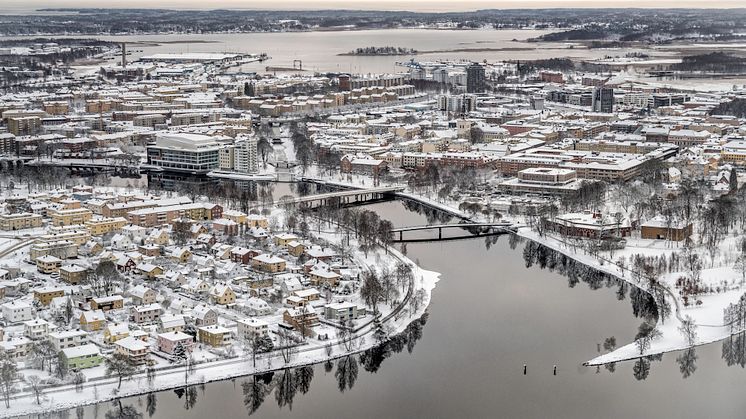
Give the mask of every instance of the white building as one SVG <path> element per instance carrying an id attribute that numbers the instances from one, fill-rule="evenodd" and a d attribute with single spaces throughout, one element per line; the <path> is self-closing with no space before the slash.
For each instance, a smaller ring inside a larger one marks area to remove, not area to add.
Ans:
<path id="1" fill-rule="evenodd" d="M 238 338 L 243 341 L 250 340 L 254 336 L 260 336 L 264 337 L 268 336 L 269 330 L 269 326 L 267 322 L 263 320 L 254 318 L 243 319 L 237 320 L 237 324 Z"/>
<path id="2" fill-rule="evenodd" d="M 6 321 L 6 323 L 18 323 L 28 321 L 33 319 L 32 306 L 26 302 L 20 301 L 11 301 L 13 302 L 6 303 L 1 306 L 3 317 Z"/>
<path id="3" fill-rule="evenodd" d="M 85 331 L 79 330 L 75 330 L 73 331 L 61 331 L 49 333 L 49 339 L 57 351 L 68 348 L 80 346 L 88 343 L 88 335 Z"/>
<path id="4" fill-rule="evenodd" d="M 253 137 L 239 139 L 234 145 L 235 148 L 234 153 L 234 170 L 239 172 L 248 173 L 254 173 L 258 171 L 257 160 L 257 139 Z"/>

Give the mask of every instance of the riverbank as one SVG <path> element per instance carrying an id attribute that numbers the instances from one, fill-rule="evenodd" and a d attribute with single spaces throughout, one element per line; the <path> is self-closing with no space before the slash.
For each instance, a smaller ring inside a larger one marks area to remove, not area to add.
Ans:
<path id="1" fill-rule="evenodd" d="M 723 324 L 723 312 L 731 304 L 738 302 L 745 290 L 738 273 L 731 267 L 736 238 L 731 237 L 724 240 L 720 248 L 722 254 L 710 268 L 702 270 L 701 277 L 703 286 L 716 291 L 699 294 L 686 305 L 676 283 L 686 272 L 670 272 L 656 279 L 663 292 L 663 299 L 670 308 L 670 314 L 663 319 L 659 317 L 656 328 L 660 334 L 651 340 L 646 348 L 641 348 L 636 341 L 631 342 L 587 361 L 584 365 L 595 366 L 682 350 L 723 340 L 731 336 L 730 328 Z M 515 223 L 517 235 L 558 252 L 582 264 L 650 293 L 650 281 L 623 265 L 617 263 L 620 257 L 630 260 L 637 255 L 665 257 L 681 249 L 664 240 L 642 240 L 630 238 L 628 246 L 623 250 L 615 252 L 616 260 L 607 253 L 591 254 L 579 247 L 549 233 L 540 234 L 523 223 Z M 489 221 L 479 214 L 469 214 L 454 207 L 455 203 L 447 200 L 443 202 L 412 193 L 403 192 L 398 194 L 432 208 L 440 209 L 452 215 L 471 222 Z M 682 330 L 684 321 L 691 321 L 695 330 L 694 336 L 687 336 Z"/>

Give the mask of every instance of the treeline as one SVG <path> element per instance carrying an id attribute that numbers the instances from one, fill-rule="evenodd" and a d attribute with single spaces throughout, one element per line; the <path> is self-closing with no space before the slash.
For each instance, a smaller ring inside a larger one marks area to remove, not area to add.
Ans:
<path id="1" fill-rule="evenodd" d="M 379 47 L 371 46 L 369 47 L 357 48 L 344 55 L 403 55 L 416 54 L 417 50 L 410 48 L 397 47 L 389 46 Z"/>
<path id="2" fill-rule="evenodd" d="M 538 70 L 543 70 L 566 71 L 575 69 L 575 65 L 571 59 L 565 58 L 551 58 L 547 59 L 543 59 L 528 61 L 523 61 L 519 63 L 518 71 L 520 75 L 524 75 L 529 74 Z"/>
<path id="3" fill-rule="evenodd" d="M 731 115 L 740 118 L 746 118 L 746 99 L 742 98 L 737 98 L 729 102 L 721 103 L 710 111 L 710 115 Z"/>
<path id="4" fill-rule="evenodd" d="M 671 70 L 682 71 L 726 72 L 746 72 L 746 59 L 721 52 L 711 52 L 713 53 L 682 57 L 682 62 L 671 65 Z"/>

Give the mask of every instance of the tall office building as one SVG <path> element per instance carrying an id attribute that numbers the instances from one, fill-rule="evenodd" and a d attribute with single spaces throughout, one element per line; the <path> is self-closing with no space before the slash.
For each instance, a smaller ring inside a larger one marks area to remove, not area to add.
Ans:
<path id="1" fill-rule="evenodd" d="M 483 66 L 477 63 L 473 63 L 466 68 L 467 76 L 467 93 L 482 93 L 485 88 L 485 70 Z"/>
<path id="2" fill-rule="evenodd" d="M 600 86 L 596 86 L 593 91 L 592 108 L 594 112 L 611 113 L 613 112 L 614 98 L 614 92 L 613 88 L 606 87 Z"/>

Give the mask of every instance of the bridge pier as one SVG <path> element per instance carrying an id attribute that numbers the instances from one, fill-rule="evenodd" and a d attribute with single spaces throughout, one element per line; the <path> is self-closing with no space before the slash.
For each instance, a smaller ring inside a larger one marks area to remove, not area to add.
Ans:
<path id="1" fill-rule="evenodd" d="M 438 227 L 438 238 L 439 240 L 442 239 L 442 227 Z"/>

